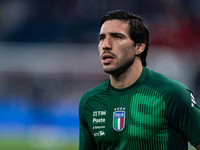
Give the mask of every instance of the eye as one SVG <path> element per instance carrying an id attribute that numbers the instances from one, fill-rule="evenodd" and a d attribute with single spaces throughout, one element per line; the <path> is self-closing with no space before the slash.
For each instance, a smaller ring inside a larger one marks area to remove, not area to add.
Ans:
<path id="1" fill-rule="evenodd" d="M 114 36 L 114 39 L 122 39 L 122 37 L 120 36 L 116 36 L 118 35 Z"/>
<path id="2" fill-rule="evenodd" d="M 105 39 L 105 38 L 106 37 L 102 36 L 97 37 L 99 38 L 99 41 L 101 41 Z"/>

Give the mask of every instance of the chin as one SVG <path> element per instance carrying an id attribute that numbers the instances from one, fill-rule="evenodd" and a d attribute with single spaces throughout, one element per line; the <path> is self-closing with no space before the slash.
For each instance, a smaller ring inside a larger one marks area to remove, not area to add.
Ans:
<path id="1" fill-rule="evenodd" d="M 110 74 L 114 74 L 118 71 L 116 69 L 112 68 L 103 68 L 104 72 Z"/>
<path id="2" fill-rule="evenodd" d="M 106 73 L 113 74 L 111 73 L 115 71 L 113 69 L 103 68 L 104 72 Z"/>
<path id="3" fill-rule="evenodd" d="M 111 68 L 105 67 L 103 67 L 104 72 L 114 76 L 118 77 L 122 74 L 127 71 L 127 67 L 125 66 L 124 66 L 117 68 L 115 68 L 111 67 L 113 68 L 109 67 Z"/>

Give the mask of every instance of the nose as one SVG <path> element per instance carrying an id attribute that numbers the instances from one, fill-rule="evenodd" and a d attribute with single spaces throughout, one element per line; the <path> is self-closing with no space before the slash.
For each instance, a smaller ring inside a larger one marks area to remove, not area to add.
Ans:
<path id="1" fill-rule="evenodd" d="M 112 49 L 111 44 L 111 40 L 109 38 L 105 38 L 102 44 L 102 49 L 105 50 L 111 50 Z"/>

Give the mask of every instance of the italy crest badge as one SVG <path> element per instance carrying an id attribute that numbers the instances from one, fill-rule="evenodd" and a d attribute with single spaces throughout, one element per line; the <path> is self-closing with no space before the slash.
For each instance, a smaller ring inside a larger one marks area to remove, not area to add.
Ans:
<path id="1" fill-rule="evenodd" d="M 122 131 L 124 129 L 125 123 L 125 111 L 118 109 L 120 110 L 118 110 L 114 112 L 113 113 L 113 126 L 114 130 L 118 131 Z"/>

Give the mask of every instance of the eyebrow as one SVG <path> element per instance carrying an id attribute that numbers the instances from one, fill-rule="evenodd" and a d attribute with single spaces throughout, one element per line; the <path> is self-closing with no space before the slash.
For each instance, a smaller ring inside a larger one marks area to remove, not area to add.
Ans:
<path id="1" fill-rule="evenodd" d="M 105 34 L 100 34 L 99 33 L 98 38 L 105 36 Z"/>
<path id="2" fill-rule="evenodd" d="M 125 37 L 125 35 L 118 32 L 113 32 L 109 33 L 109 34 L 114 37 L 116 36 L 120 36 Z M 99 34 L 98 37 L 104 37 L 106 35 L 103 33 L 101 34 Z"/>

